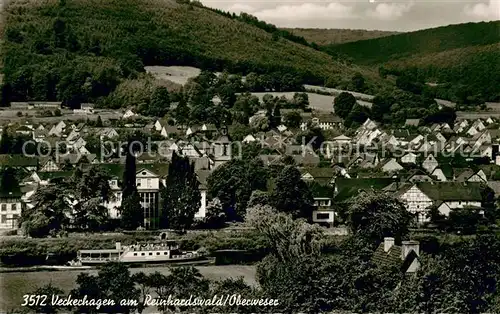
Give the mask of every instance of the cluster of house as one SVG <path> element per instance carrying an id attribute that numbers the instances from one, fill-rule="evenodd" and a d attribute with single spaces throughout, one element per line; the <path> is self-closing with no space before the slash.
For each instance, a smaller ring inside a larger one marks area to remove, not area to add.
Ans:
<path id="1" fill-rule="evenodd" d="M 103 204 L 108 208 L 110 218 L 119 218 L 118 210 L 122 202 L 121 188 L 119 182 L 123 175 L 125 163 L 124 153 L 99 156 L 95 153 L 91 153 L 86 139 L 90 137 L 99 138 L 101 142 L 115 143 L 115 147 L 106 147 L 112 150 L 119 149 L 121 143 L 119 139 L 123 133 L 132 131 L 136 128 L 91 127 L 83 123 L 73 123 L 66 121 L 60 121 L 54 124 L 43 124 L 35 125 L 28 123 L 9 126 L 9 131 L 31 137 L 34 144 L 43 142 L 53 148 L 63 143 L 65 147 L 64 152 L 36 155 L 0 155 L 0 168 L 9 167 L 21 170 L 26 175 L 20 183 L 20 188 L 0 195 L 0 229 L 8 229 L 17 228 L 17 223 L 23 208 L 34 206 L 32 198 L 38 188 L 58 182 L 71 176 L 75 168 L 79 166 L 99 165 L 111 175 L 110 186 L 115 196 L 112 201 Z M 212 170 L 231 159 L 231 148 L 229 138 L 223 129 L 221 133 L 212 127 L 202 126 L 198 128 L 179 129 L 170 127 L 160 121 L 145 126 L 141 129 L 156 135 L 166 128 L 172 133 L 164 140 L 151 142 L 157 147 L 155 151 L 139 153 L 136 158 L 137 168 L 136 183 L 144 213 L 144 227 L 152 229 L 159 227 L 160 192 L 165 184 L 170 159 L 174 151 L 189 158 L 193 163 L 200 183 L 201 203 L 196 218 L 205 218 L 206 204 L 206 180 Z M 174 132 L 181 138 L 185 132 L 210 133 L 215 140 L 211 142 L 207 141 L 167 140 Z"/>
<path id="2" fill-rule="evenodd" d="M 239 145 L 257 143 L 265 148 L 259 157 L 266 166 L 282 163 L 285 155 L 298 166 L 303 180 L 324 187 L 313 191 L 316 205 L 312 218 L 314 222 L 331 225 L 335 222 L 335 204 L 341 203 L 365 190 L 378 190 L 392 193 L 405 202 L 408 210 L 415 213 L 419 222 L 428 221 L 427 214 L 431 206 L 436 206 L 442 214 L 447 214 L 454 209 L 469 206 L 481 206 L 481 191 L 486 184 L 496 192 L 500 193 L 500 182 L 493 180 L 496 169 L 500 131 L 492 118 L 485 120 L 462 120 L 451 126 L 445 123 L 426 127 L 419 127 L 419 120 L 408 120 L 404 129 L 385 130 L 369 118 L 357 131 L 326 139 L 326 150 L 319 153 L 307 148 L 296 139 L 296 131 L 284 127 L 265 132 L 247 134 Z M 113 201 L 105 204 L 112 218 L 120 217 L 117 209 L 121 203 L 121 189 L 118 182 L 123 172 L 124 158 L 114 155 L 98 157 L 86 141 L 90 135 L 103 141 L 118 141 L 122 133 L 137 129 L 148 132 L 163 140 L 153 141 L 156 147 L 155 154 L 144 153 L 137 156 L 137 186 L 143 203 L 145 228 L 158 228 L 159 210 L 159 193 L 165 182 L 169 161 L 173 151 L 190 159 L 199 178 L 202 201 L 197 217 L 205 217 L 206 201 L 206 179 L 213 170 L 241 152 L 241 147 L 236 148 L 225 129 L 220 130 L 209 124 L 179 128 L 164 120 L 158 120 L 143 126 L 131 125 L 125 128 L 103 127 L 92 127 L 82 123 L 73 123 L 62 120 L 57 123 L 36 125 L 25 123 L 9 130 L 31 136 L 35 142 L 64 143 L 67 151 L 63 154 L 43 156 L 0 156 L 0 165 L 24 169 L 26 174 L 19 191 L 0 196 L 0 228 L 14 228 L 23 206 L 32 206 L 31 199 L 37 188 L 67 177 L 76 166 L 83 164 L 98 164 L 112 174 L 111 186 L 116 196 Z M 316 125 L 324 130 L 343 130 L 341 120 L 332 115 L 311 115 L 308 122 L 301 125 L 300 129 L 305 130 L 311 125 Z M 467 154 L 466 160 L 471 162 L 479 157 L 489 162 L 476 167 L 456 166 L 450 156 L 454 154 Z"/>

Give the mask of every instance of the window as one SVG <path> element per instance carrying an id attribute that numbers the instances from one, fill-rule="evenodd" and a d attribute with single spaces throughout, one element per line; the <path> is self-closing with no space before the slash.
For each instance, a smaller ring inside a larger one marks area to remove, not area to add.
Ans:
<path id="1" fill-rule="evenodd" d="M 169 252 L 164 252 L 164 255 L 167 255 L 168 253 Z"/>
<path id="2" fill-rule="evenodd" d="M 137 253 L 133 253 L 134 256 L 137 256 Z"/>
<path id="3" fill-rule="evenodd" d="M 2 204 L 1 207 L 1 211 L 6 211 L 7 209 L 7 204 Z"/>
<path id="4" fill-rule="evenodd" d="M 317 219 L 320 220 L 325 220 L 330 218 L 330 214 L 328 213 L 317 213 L 316 216 Z"/>
<path id="5" fill-rule="evenodd" d="M 6 223 L 7 221 L 7 215 L 1 215 L 1 223 Z"/>
<path id="6" fill-rule="evenodd" d="M 151 179 L 147 179 L 147 187 L 150 188 L 152 187 L 152 180 Z"/>
<path id="7" fill-rule="evenodd" d="M 141 253 L 141 256 L 145 256 L 145 253 Z"/>
<path id="8" fill-rule="evenodd" d="M 16 205 L 18 204 L 12 204 L 11 206 L 11 210 L 14 211 L 18 210 L 17 209 L 17 206 Z"/>
<path id="9" fill-rule="evenodd" d="M 157 252 L 156 255 L 160 255 L 160 252 Z"/>
<path id="10" fill-rule="evenodd" d="M 141 186 L 141 180 L 139 179 L 137 180 L 136 181 L 136 186 L 139 187 Z"/>
<path id="11" fill-rule="evenodd" d="M 152 256 L 154 254 L 151 252 L 149 252 L 149 255 Z"/>

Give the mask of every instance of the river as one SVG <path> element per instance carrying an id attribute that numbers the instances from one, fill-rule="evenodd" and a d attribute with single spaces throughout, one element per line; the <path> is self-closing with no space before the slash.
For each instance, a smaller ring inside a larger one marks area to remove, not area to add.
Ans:
<path id="1" fill-rule="evenodd" d="M 75 282 L 78 275 L 83 272 L 92 274 L 96 274 L 98 270 L 72 270 L 70 271 L 49 271 L 27 272 L 12 272 L 0 273 L 0 313 L 4 313 L 12 310 L 19 309 L 23 299 L 23 295 L 33 291 L 38 287 L 51 283 L 68 293 L 74 288 L 76 288 Z M 216 280 L 242 277 L 248 284 L 255 285 L 256 283 L 255 279 L 256 271 L 255 266 L 237 265 L 228 265 L 224 266 L 197 266 L 202 275 L 209 279 Z M 152 273 L 157 271 L 163 274 L 169 274 L 168 267 L 149 267 L 147 268 L 130 268 L 131 273 L 139 272 L 141 271 L 147 274 Z M 155 313 L 155 308 L 146 309 L 144 313 Z"/>

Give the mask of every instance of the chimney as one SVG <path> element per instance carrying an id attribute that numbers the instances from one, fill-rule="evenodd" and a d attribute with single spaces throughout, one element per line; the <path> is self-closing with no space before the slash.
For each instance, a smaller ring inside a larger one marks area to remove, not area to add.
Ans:
<path id="1" fill-rule="evenodd" d="M 394 247 L 395 239 L 391 237 L 387 237 L 385 238 L 384 239 L 384 252 L 388 252 L 393 245 Z"/>
<path id="2" fill-rule="evenodd" d="M 408 255 L 412 250 L 419 256 L 419 242 L 417 241 L 403 241 L 402 244 L 402 260 L 405 260 Z"/>
<path id="3" fill-rule="evenodd" d="M 121 242 L 116 242 L 115 245 L 116 250 L 121 251 Z"/>

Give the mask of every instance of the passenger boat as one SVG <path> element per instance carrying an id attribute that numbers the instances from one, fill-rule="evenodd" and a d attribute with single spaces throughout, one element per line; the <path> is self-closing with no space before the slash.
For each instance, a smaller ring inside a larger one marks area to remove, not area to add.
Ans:
<path id="1" fill-rule="evenodd" d="M 76 261 L 71 265 L 93 265 L 102 264 L 113 261 L 128 263 L 170 263 L 192 261 L 199 260 L 205 256 L 197 251 L 189 251 L 187 252 L 181 251 L 175 241 L 169 240 L 165 240 L 158 243 L 140 243 L 129 246 L 121 246 L 121 243 L 117 242 L 114 249 L 83 250 L 79 250 Z"/>

